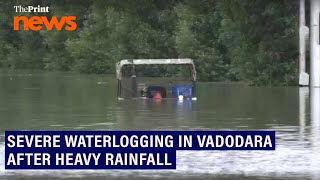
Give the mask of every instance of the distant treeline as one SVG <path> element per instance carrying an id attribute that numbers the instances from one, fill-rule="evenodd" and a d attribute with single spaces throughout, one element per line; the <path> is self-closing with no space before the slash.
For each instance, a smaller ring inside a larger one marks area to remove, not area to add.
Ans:
<path id="1" fill-rule="evenodd" d="M 298 1 L 288 0 L 49 0 L 11 0 L 0 2 L 0 64 L 1 68 L 22 69 L 37 69 L 67 71 L 75 71 L 83 73 L 115 73 L 115 62 L 122 59 L 139 58 L 193 58 L 196 64 L 199 80 L 206 81 L 243 81 L 258 85 L 270 84 L 277 85 L 293 85 L 297 83 L 298 69 Z M 76 16 L 77 30 L 71 32 L 65 31 L 13 31 L 13 17 L 18 15 L 54 15 L 59 17 L 70 15 Z M 34 5 L 49 6 L 50 13 L 15 13 L 13 5 Z"/>

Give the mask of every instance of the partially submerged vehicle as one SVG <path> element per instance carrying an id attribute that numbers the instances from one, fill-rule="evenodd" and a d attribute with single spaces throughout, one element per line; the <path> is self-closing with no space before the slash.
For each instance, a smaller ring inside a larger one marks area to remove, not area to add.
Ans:
<path id="1" fill-rule="evenodd" d="M 159 99 L 166 98 L 177 98 L 181 100 L 186 99 L 196 100 L 195 91 L 196 93 L 196 73 L 195 66 L 192 59 L 127 59 L 119 61 L 116 65 L 116 69 L 118 84 L 117 94 L 119 99 L 140 98 L 144 99 L 155 98 Z"/>

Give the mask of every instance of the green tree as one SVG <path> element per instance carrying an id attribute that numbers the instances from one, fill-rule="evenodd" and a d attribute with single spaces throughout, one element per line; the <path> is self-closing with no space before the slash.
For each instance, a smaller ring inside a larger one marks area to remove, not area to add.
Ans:
<path id="1" fill-rule="evenodd" d="M 201 1 L 187 1 L 176 6 L 176 10 L 178 17 L 177 30 L 175 34 L 176 38 L 177 49 L 180 57 L 190 57 L 195 59 L 200 80 L 211 81 L 218 81 L 230 79 L 235 80 L 233 76 L 229 72 L 230 61 L 224 56 L 225 46 L 221 42 L 219 38 L 219 31 L 221 24 L 221 16 L 219 13 L 216 1 L 199 0 Z"/>
<path id="2" fill-rule="evenodd" d="M 219 1 L 219 10 L 222 17 L 220 33 L 220 39 L 227 48 L 227 55 L 231 61 L 231 67 L 230 71 L 238 75 L 239 79 L 249 81 L 255 84 L 284 84 L 288 85 L 295 84 L 297 80 L 297 22 L 296 12 L 298 12 L 298 6 L 296 2 L 288 1 L 265 1 L 261 0 L 253 1 L 227 0 L 229 1 Z"/>

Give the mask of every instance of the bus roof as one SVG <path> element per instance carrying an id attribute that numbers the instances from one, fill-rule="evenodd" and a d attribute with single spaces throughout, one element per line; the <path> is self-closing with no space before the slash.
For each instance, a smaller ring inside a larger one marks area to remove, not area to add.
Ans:
<path id="1" fill-rule="evenodd" d="M 188 64 L 192 66 L 192 69 L 191 69 L 194 82 L 196 79 L 196 73 L 195 66 L 192 59 L 187 58 L 184 58 L 180 59 L 126 59 L 119 61 L 116 65 L 117 80 L 121 80 L 122 73 L 121 73 L 123 65 L 153 65 L 151 64 L 158 65 L 179 65 Z"/>

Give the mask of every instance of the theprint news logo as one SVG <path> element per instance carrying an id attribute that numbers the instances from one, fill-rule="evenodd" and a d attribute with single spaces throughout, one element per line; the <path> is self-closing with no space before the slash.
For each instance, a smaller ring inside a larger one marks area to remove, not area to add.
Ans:
<path id="1" fill-rule="evenodd" d="M 73 31 L 77 29 L 77 25 L 75 21 L 76 20 L 76 16 L 61 16 L 63 17 L 59 18 L 56 16 L 46 17 L 48 16 L 33 16 L 29 17 L 25 16 L 21 15 L 23 16 L 14 16 L 14 30 L 17 31 L 22 30 L 29 31 L 27 30 L 35 31 L 46 30 L 50 31 L 54 29 L 60 31 L 62 30 Z M 47 6 L 24 6 L 18 5 L 13 7 L 16 13 L 49 13 L 49 7 Z"/>

